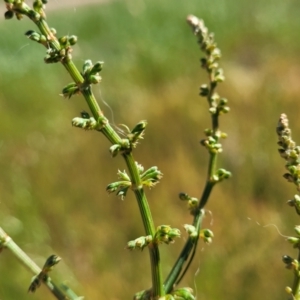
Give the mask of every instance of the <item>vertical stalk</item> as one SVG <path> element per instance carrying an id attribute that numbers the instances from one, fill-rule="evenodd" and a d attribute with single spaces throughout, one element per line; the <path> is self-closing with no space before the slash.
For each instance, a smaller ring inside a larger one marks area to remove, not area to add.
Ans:
<path id="1" fill-rule="evenodd" d="M 127 153 L 123 155 L 130 174 L 133 188 L 138 204 L 140 212 L 143 222 L 146 234 L 154 237 L 155 233 L 155 229 L 153 220 L 149 205 L 146 197 L 136 165 L 135 161 L 133 157 L 132 153 Z M 153 243 L 148 246 L 149 250 L 151 266 L 152 280 L 152 288 L 153 298 L 156 299 L 165 295 L 162 278 L 162 274 L 159 249 L 157 243 Z"/>
<path id="2" fill-rule="evenodd" d="M 90 85 L 83 87 L 85 82 L 83 77 L 73 62 L 70 53 L 67 53 L 60 61 L 68 72 L 78 87 L 85 99 L 95 119 L 98 123 L 100 127 L 98 128 L 111 143 L 114 144 L 122 145 L 123 141 L 117 133 L 111 126 L 108 120 L 104 115 L 92 92 Z M 155 229 L 149 205 L 145 194 L 143 188 L 138 169 L 132 155 L 131 150 L 130 150 L 123 154 L 132 182 L 133 189 L 139 208 L 142 218 L 146 234 L 154 237 L 155 233 Z M 48 50 L 58 52 L 59 54 L 62 49 L 60 42 L 50 29 L 44 17 L 44 13 L 42 9 L 38 13 L 29 7 L 25 2 L 13 1 L 9 7 L 9 9 L 18 15 L 26 15 L 35 23 L 44 37 L 46 37 L 46 43 L 44 43 Z M 154 242 L 149 249 L 151 265 L 152 279 L 152 290 L 153 298 L 157 299 L 165 295 L 162 281 L 162 277 L 160 257 L 158 245 Z"/>
<path id="3" fill-rule="evenodd" d="M 208 103 L 211 116 L 211 129 L 207 130 L 207 138 L 200 142 L 206 147 L 209 153 L 209 161 L 208 165 L 206 183 L 199 201 L 198 210 L 195 214 L 193 224 L 199 234 L 204 212 L 203 210 L 211 194 L 213 188 L 216 183 L 230 176 L 229 172 L 222 170 L 220 176 L 216 168 L 218 153 L 221 152 L 219 141 L 221 134 L 219 131 L 219 119 L 220 113 L 225 113 L 229 111 L 229 107 L 226 107 L 227 99 L 219 97 L 215 90 L 218 84 L 224 80 L 223 70 L 219 68 L 217 62 L 221 56 L 221 52 L 217 47 L 212 34 L 210 34 L 205 26 L 203 21 L 194 16 L 191 15 L 187 17 L 187 21 L 191 26 L 194 33 L 197 37 L 200 48 L 205 54 L 205 58 L 201 58 L 201 65 L 206 71 L 208 75 L 209 83 L 201 85 L 200 90 L 200 96 L 205 97 Z M 165 287 L 166 293 L 170 291 L 175 283 L 178 284 L 183 277 L 192 262 L 196 249 L 199 237 L 193 239 L 189 238 L 168 276 L 165 282 Z M 182 269 L 189 257 L 189 261 L 182 272 Z"/>
<path id="4" fill-rule="evenodd" d="M 166 279 L 164 283 L 165 293 L 170 293 L 171 292 L 173 288 L 175 283 L 182 278 L 185 272 L 185 270 L 181 276 L 183 266 L 186 262 L 189 257 L 191 252 L 193 249 L 195 245 L 196 241 L 190 237 L 189 237 L 184 246 L 178 258 Z M 200 210 L 199 214 L 196 215 L 194 219 L 193 224 L 198 232 L 200 231 L 202 221 L 204 216 L 204 212 Z M 180 279 L 178 279 L 179 277 L 180 275 Z"/>

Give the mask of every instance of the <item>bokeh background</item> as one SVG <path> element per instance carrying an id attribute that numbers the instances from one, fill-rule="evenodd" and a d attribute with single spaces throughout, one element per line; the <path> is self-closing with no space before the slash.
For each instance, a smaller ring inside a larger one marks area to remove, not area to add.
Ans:
<path id="1" fill-rule="evenodd" d="M 296 252 L 285 240 L 284 235 L 294 235 L 293 227 L 299 222 L 295 212 L 285 204 L 296 192 L 295 187 L 283 180 L 284 162 L 277 153 L 275 128 L 280 113 L 287 113 L 293 130 L 294 139 L 300 142 L 300 66 L 299 55 L 300 9 L 298 1 L 194 0 L 148 0 L 98 1 L 79 3 L 57 0 L 50 3 L 47 8 L 49 24 L 57 29 L 58 35 L 75 34 L 80 38 L 74 49 L 74 60 L 80 69 L 85 59 L 104 60 L 103 81 L 94 91 L 104 112 L 113 123 L 134 126 L 138 121 L 146 119 L 149 123 L 144 140 L 135 151 L 135 158 L 146 168 L 157 164 L 164 174 L 161 183 L 147 193 L 156 225 L 169 224 L 179 228 L 192 221 L 184 204 L 178 200 L 178 193 L 184 191 L 193 196 L 200 196 L 205 180 L 208 156 L 204 148 L 199 145 L 204 129 L 211 126 L 206 101 L 198 96 L 199 85 L 207 81 L 206 75 L 199 65 L 200 52 L 194 36 L 185 21 L 186 16 L 191 13 L 203 18 L 207 26 L 215 35 L 223 56 L 221 63 L 227 80 L 219 87 L 219 93 L 230 100 L 231 113 L 221 117 L 221 130 L 228 133 L 228 139 L 223 142 L 224 151 L 219 160 L 219 165 L 233 172 L 233 178 L 217 186 L 207 206 L 209 212 L 204 225 L 214 231 L 215 237 L 211 246 L 201 244 L 189 272 L 181 285 L 194 287 L 198 299 L 287 299 L 284 288 L 292 283 L 292 272 L 285 269 L 280 257 L 284 254 L 296 256 Z M 61 89 L 71 80 L 60 64 L 46 65 L 42 62 L 46 49 L 24 37 L 24 32 L 35 27 L 29 20 L 13 20 L 0 22 L 0 224 L 39 266 L 54 252 L 64 259 L 53 272 L 53 278 L 68 285 L 86 299 L 131 299 L 134 293 L 150 286 L 150 273 L 148 252 L 131 252 L 124 249 L 127 242 L 144 234 L 135 199 L 130 193 L 124 201 L 105 193 L 106 185 L 116 180 L 116 171 L 126 168 L 121 157 L 111 158 L 108 151 L 109 143 L 100 133 L 88 132 L 71 127 L 71 119 L 87 108 L 80 95 L 67 100 L 59 96 Z M 0 299 L 54 299 L 43 286 L 33 295 L 26 294 L 32 275 L 7 251 L 2 251 L 0 258 Z M 161 245 L 164 275 L 168 273 L 185 240 L 185 235 L 173 245 Z"/>

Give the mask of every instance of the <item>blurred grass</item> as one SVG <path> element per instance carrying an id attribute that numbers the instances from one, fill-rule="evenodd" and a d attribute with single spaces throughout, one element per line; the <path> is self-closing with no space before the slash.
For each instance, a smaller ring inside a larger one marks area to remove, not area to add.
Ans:
<path id="1" fill-rule="evenodd" d="M 198 95 L 198 86 L 207 80 L 199 65 L 200 53 L 194 37 L 185 22 L 186 15 L 191 13 L 203 18 L 210 31 L 215 32 L 217 42 L 223 53 L 222 65 L 227 79 L 220 87 L 219 93 L 230 100 L 231 113 L 221 118 L 221 129 L 229 134 L 219 165 L 233 171 L 233 179 L 217 186 L 208 205 L 213 217 L 208 217 L 206 223 L 216 234 L 211 246 L 201 245 L 190 272 L 182 284 L 197 288 L 198 299 L 281 299 L 285 297 L 284 286 L 292 284 L 292 274 L 285 269 L 281 259 L 282 254 L 296 255 L 291 248 L 278 233 L 275 227 L 263 225 L 274 224 L 284 235 L 293 234 L 292 228 L 297 222 L 295 213 L 284 204 L 295 192 L 294 187 L 283 181 L 284 163 L 277 153 L 275 129 L 280 112 L 288 113 L 295 140 L 299 140 L 300 127 L 298 120 L 300 87 L 299 44 L 298 33 L 300 29 L 299 6 L 295 1 L 261 1 L 253 3 L 244 0 L 212 1 L 139 0 L 135 1 L 117 1 L 107 4 L 74 8 L 70 6 L 63 10 L 48 12 L 48 22 L 61 34 L 78 34 L 79 42 L 74 49 L 74 59 L 79 67 L 85 59 L 105 60 L 101 89 L 96 87 L 95 92 L 105 113 L 116 124 L 123 123 L 132 126 L 142 119 L 147 119 L 149 123 L 145 139 L 135 152 L 136 159 L 146 167 L 157 165 L 165 175 L 161 183 L 148 193 L 156 224 L 168 224 L 177 227 L 192 220 L 176 195 L 182 191 L 199 197 L 206 174 L 207 155 L 198 142 L 203 136 L 203 129 L 210 126 L 206 103 Z M 87 107 L 79 96 L 66 101 L 58 96 L 63 86 L 71 81 L 60 65 L 43 65 L 44 48 L 22 37 L 24 31 L 35 28 L 27 19 L 21 22 L 13 21 L 2 22 L 0 30 L 0 166 L 2 171 L 0 175 L 0 223 L 23 249 L 41 265 L 50 254 L 55 253 L 64 258 L 53 273 L 54 277 L 65 282 L 88 299 L 129 299 L 134 292 L 150 286 L 148 252 L 129 252 L 124 249 L 126 242 L 144 234 L 135 199 L 130 193 L 124 202 L 104 193 L 106 185 L 116 179 L 117 168 L 124 169 L 122 158 L 111 159 L 108 152 L 109 143 L 99 134 L 70 128 L 70 120 Z M 0 299 L 53 299 L 44 288 L 32 296 L 25 294 L 30 282 L 30 274 L 17 263 L 5 250 L 0 257 Z M 165 274 L 169 271 L 185 238 L 173 245 L 161 247 Z"/>

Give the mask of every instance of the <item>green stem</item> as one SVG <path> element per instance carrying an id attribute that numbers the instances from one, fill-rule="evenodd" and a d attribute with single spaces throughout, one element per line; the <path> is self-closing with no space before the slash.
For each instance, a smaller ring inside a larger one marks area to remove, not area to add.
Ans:
<path id="1" fill-rule="evenodd" d="M 4 248 L 10 250 L 13 255 L 34 275 L 37 276 L 42 270 L 42 269 L 38 267 L 22 249 L 14 242 L 10 236 L 8 236 L 6 232 L 0 227 L 0 248 Z M 78 296 L 74 294 L 75 295 L 73 298 L 69 298 L 64 295 L 64 294 L 52 280 L 50 277 L 46 281 L 42 281 L 54 296 L 59 300 L 74 299 L 78 298 Z"/>
<path id="2" fill-rule="evenodd" d="M 132 153 L 125 153 L 127 154 L 123 154 L 128 170 L 131 176 L 132 187 L 138 202 L 139 207 L 142 218 L 143 221 L 146 234 L 149 235 L 154 236 L 155 234 L 155 228 L 150 209 L 141 181 L 141 179 L 134 159 Z"/>
<path id="3" fill-rule="evenodd" d="M 293 299 L 298 300 L 300 300 L 300 275 L 298 270 L 295 270 L 294 273 L 294 280 L 292 289 L 293 297 L 294 295 Z M 298 261 L 300 261 L 300 251 L 299 249 L 298 256 Z"/>
<path id="4" fill-rule="evenodd" d="M 155 233 L 155 228 L 151 213 L 146 196 L 144 192 L 139 173 L 131 152 L 125 152 L 123 156 L 127 165 L 132 182 L 133 188 L 138 204 L 142 218 L 146 234 L 154 237 Z M 89 86 L 89 87 L 81 89 L 81 91 L 94 117 L 101 126 L 99 129 L 112 144 L 122 144 L 122 140 L 115 130 L 111 126 L 101 110 Z M 153 243 L 149 249 L 151 263 L 152 279 L 153 298 L 157 299 L 165 294 L 162 282 L 162 275 L 159 250 L 158 245 Z M 61 48 L 60 43 L 51 31 L 45 19 L 41 18 L 36 20 L 34 11 L 26 4 L 21 3 L 22 13 L 28 16 L 37 26 L 43 35 L 47 38 L 50 48 L 59 51 Z M 68 72 L 79 88 L 84 83 L 84 79 L 72 60 L 70 55 L 66 55 L 64 59 L 61 62 Z M 20 8 L 16 3 L 16 8 L 20 14 Z"/>
<path id="5" fill-rule="evenodd" d="M 183 249 L 164 283 L 166 293 L 171 291 L 175 283 L 178 284 L 181 280 L 185 274 L 191 263 L 193 259 L 198 240 L 192 240 L 190 237 L 185 244 Z M 207 173 L 207 180 L 201 197 L 199 203 L 199 212 L 195 215 L 193 223 L 198 232 L 200 232 L 201 222 L 202 224 L 203 215 L 202 210 L 206 204 L 210 196 L 212 190 L 215 184 L 215 182 L 211 180 L 214 174 L 216 169 L 217 159 L 217 153 L 210 153 L 210 156 Z M 216 84 L 213 83 L 213 79 L 211 73 L 209 77 L 211 84 L 210 92 L 207 98 L 210 108 L 211 106 L 211 98 L 213 94 L 216 87 Z M 215 134 L 218 130 L 218 115 L 213 114 L 211 118 L 213 131 Z M 193 249 L 194 249 L 189 261 L 186 266 L 183 272 L 182 271 L 183 266 L 186 262 L 190 254 Z"/>
<path id="6" fill-rule="evenodd" d="M 184 276 L 185 271 L 182 273 L 182 271 L 183 266 L 187 260 L 192 250 L 196 244 L 197 243 L 197 239 L 192 239 L 194 238 L 189 237 L 185 244 L 185 245 L 180 254 L 172 269 L 169 274 L 164 283 L 165 293 L 169 293 L 173 290 L 174 285 L 178 280 L 179 276 L 180 276 L 179 280 Z M 201 211 L 195 216 L 193 224 L 198 232 L 200 232 L 202 222 L 204 215 L 204 211 Z M 181 276 L 180 275 L 181 273 L 183 274 Z"/>
<path id="7" fill-rule="evenodd" d="M 152 299 L 158 299 L 164 296 L 165 294 L 165 290 L 163 285 L 162 276 L 161 263 L 160 258 L 160 254 L 158 246 L 156 243 L 154 243 L 149 245 L 149 251 L 151 264 L 152 280 Z"/>
<path id="8" fill-rule="evenodd" d="M 141 181 L 141 179 L 134 159 L 132 153 L 127 153 L 123 155 L 130 174 L 133 188 L 138 204 L 140 212 L 143 222 L 146 234 L 154 237 L 155 233 L 155 228 L 150 209 Z M 164 291 L 162 279 L 162 274 L 159 249 L 157 244 L 153 243 L 148 247 L 150 256 L 152 276 L 152 291 L 154 299 L 164 296 L 165 292 Z"/>
<path id="9" fill-rule="evenodd" d="M 112 144 L 121 144 L 122 140 L 116 132 L 110 125 L 108 119 L 104 115 L 100 108 L 98 103 L 92 92 L 90 87 L 89 87 L 81 91 L 81 92 L 85 99 L 94 117 L 102 126 L 100 130 Z M 62 63 L 76 84 L 79 85 L 85 81 L 72 60 L 64 60 Z"/>
<path id="10" fill-rule="evenodd" d="M 154 237 L 155 233 L 155 229 L 149 205 L 145 194 L 143 188 L 138 170 L 134 159 L 131 152 L 123 154 L 123 156 L 127 165 L 132 182 L 134 192 L 136 197 L 143 222 L 146 234 Z M 81 91 L 95 119 L 100 123 L 101 127 L 99 129 L 112 144 L 122 144 L 122 140 L 115 130 L 111 126 L 101 110 L 92 92 L 90 87 L 81 90 Z M 149 249 L 151 264 L 152 276 L 153 298 L 156 299 L 165 295 L 162 280 L 162 274 L 159 250 L 157 244 L 153 244 Z M 36 21 L 32 18 L 31 18 L 38 27 L 44 36 L 48 37 L 50 46 L 57 50 L 60 50 L 60 45 L 56 37 L 52 33 L 46 21 L 43 19 Z M 66 56 L 61 62 L 71 76 L 75 83 L 80 87 L 84 81 L 84 79 L 73 62 L 70 56 Z M 29 17 L 31 16 L 27 13 Z"/>

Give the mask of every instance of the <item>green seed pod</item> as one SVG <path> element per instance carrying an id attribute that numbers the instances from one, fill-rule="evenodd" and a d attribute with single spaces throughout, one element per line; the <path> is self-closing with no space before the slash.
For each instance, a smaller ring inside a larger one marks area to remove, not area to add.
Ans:
<path id="1" fill-rule="evenodd" d="M 64 87 L 62 91 L 62 95 L 66 98 L 70 98 L 75 94 L 76 94 L 80 92 L 79 88 L 75 82 L 72 82 L 70 83 L 66 86 Z"/>
<path id="2" fill-rule="evenodd" d="M 144 290 L 139 292 L 135 294 L 133 300 L 147 300 L 151 299 L 152 292 L 152 288 L 151 290 Z"/>
<path id="3" fill-rule="evenodd" d="M 283 255 L 282 257 L 282 261 L 286 264 L 289 265 L 290 264 L 295 260 L 293 258 L 287 255 Z"/>
<path id="4" fill-rule="evenodd" d="M 289 173 L 286 173 L 282 176 L 289 182 L 293 182 L 294 180 L 293 176 Z"/>
<path id="5" fill-rule="evenodd" d="M 144 121 L 141 121 L 137 124 L 135 126 L 131 131 L 131 133 L 135 134 L 136 133 L 140 133 L 144 131 L 147 125 L 147 121 L 143 120 Z"/>
<path id="6" fill-rule="evenodd" d="M 290 244 L 291 243 L 294 247 L 295 248 L 299 247 L 299 245 L 300 239 L 295 237 L 288 237 L 287 240 Z"/>
<path id="7" fill-rule="evenodd" d="M 175 299 L 172 294 L 168 294 L 164 296 L 164 300 L 175 300 Z"/>
<path id="8" fill-rule="evenodd" d="M 112 145 L 109 149 L 110 153 L 111 153 L 112 157 L 115 157 L 119 152 L 121 148 L 122 147 L 118 144 L 116 144 Z"/>
<path id="9" fill-rule="evenodd" d="M 34 1 L 33 4 L 33 8 L 36 12 L 40 13 L 40 12 L 43 7 L 43 3 L 40 1 Z"/>
<path id="10" fill-rule="evenodd" d="M 217 113 L 217 108 L 215 107 L 210 107 L 209 110 L 210 113 L 214 115 L 215 114 Z"/>
<path id="11" fill-rule="evenodd" d="M 116 191 L 117 190 L 119 186 L 119 182 L 115 182 L 110 184 L 106 187 L 106 191 L 109 193 L 112 193 Z"/>
<path id="12" fill-rule="evenodd" d="M 25 37 L 26 36 L 30 39 L 34 41 L 39 42 L 40 40 L 40 38 L 41 34 L 33 30 L 29 30 L 25 33 Z"/>
<path id="13" fill-rule="evenodd" d="M 116 194 L 120 199 L 121 197 L 121 200 L 124 200 L 126 196 L 128 189 L 128 187 L 124 188 L 123 188 L 119 190 Z"/>
<path id="14" fill-rule="evenodd" d="M 11 19 L 13 18 L 14 14 L 14 12 L 9 10 L 10 11 L 6 11 L 4 15 L 4 16 L 6 20 Z"/>
<path id="15" fill-rule="evenodd" d="M 193 225 L 187 224 L 185 224 L 184 227 L 186 231 L 189 235 L 190 237 L 194 238 L 198 236 L 197 230 L 196 229 Z"/>
<path id="16" fill-rule="evenodd" d="M 163 174 L 156 168 L 158 167 L 153 167 L 149 169 L 146 172 L 141 175 L 141 179 L 144 181 L 151 179 L 156 180 L 154 181 L 160 180 L 163 176 Z M 153 170 L 150 170 L 151 169 Z"/>
<path id="17" fill-rule="evenodd" d="M 291 288 L 287 286 L 285 289 L 285 290 L 290 296 L 293 292 L 292 288 Z"/>
<path id="18" fill-rule="evenodd" d="M 23 14 L 22 13 L 18 13 L 16 12 L 15 14 L 17 19 L 20 20 L 22 20 L 23 16 Z"/>
<path id="19" fill-rule="evenodd" d="M 56 29 L 54 28 L 50 28 L 51 33 L 55 36 L 57 33 Z"/>
<path id="20" fill-rule="evenodd" d="M 97 75 L 90 75 L 88 79 L 89 82 L 93 84 L 97 84 L 101 82 L 102 79 L 101 76 Z"/>
<path id="21" fill-rule="evenodd" d="M 179 199 L 183 201 L 187 201 L 191 199 L 191 197 L 186 193 L 183 192 L 179 193 Z"/>
<path id="22" fill-rule="evenodd" d="M 40 21 L 41 17 L 41 16 L 38 12 L 34 12 L 36 11 L 29 9 L 31 10 L 25 10 L 27 14 L 28 17 L 35 22 L 36 22 Z M 24 13 L 25 15 L 25 12 Z"/>
<path id="23" fill-rule="evenodd" d="M 207 84 L 204 84 L 200 86 L 200 95 L 203 96 L 208 96 L 210 90 Z"/>
<path id="24" fill-rule="evenodd" d="M 70 45 L 72 46 L 76 44 L 78 40 L 77 36 L 73 35 L 71 36 L 69 36 L 68 39 Z"/>
<path id="25" fill-rule="evenodd" d="M 222 107 L 220 108 L 220 112 L 225 114 L 226 112 L 227 114 L 230 110 L 231 109 L 227 106 Z"/>
<path id="26" fill-rule="evenodd" d="M 68 41 L 68 36 L 62 36 L 64 37 L 60 37 L 58 40 L 61 46 L 63 47 L 67 45 Z"/>
<path id="27" fill-rule="evenodd" d="M 99 61 L 95 63 L 90 72 L 92 74 L 96 74 L 100 72 L 102 70 L 104 62 L 100 61 Z"/>
<path id="28" fill-rule="evenodd" d="M 190 300 L 195 300 L 195 298 L 193 294 L 193 290 L 192 289 L 188 287 L 183 287 L 185 288 L 181 288 L 174 291 L 173 294 L 175 298 L 175 299 Z"/>
<path id="29" fill-rule="evenodd" d="M 87 72 L 89 72 L 93 65 L 92 66 L 92 62 L 91 60 L 87 60 L 84 62 L 83 69 L 83 75 L 87 74 Z"/>
<path id="30" fill-rule="evenodd" d="M 171 229 L 168 234 L 171 239 L 173 239 L 177 237 L 180 237 L 181 235 L 181 233 L 179 229 L 175 228 L 171 228 Z"/>
<path id="31" fill-rule="evenodd" d="M 295 231 L 298 236 L 300 236 L 300 225 L 296 225 L 294 228 Z"/>
<path id="32" fill-rule="evenodd" d="M 129 176 L 128 175 L 125 170 L 123 172 L 119 170 L 118 170 L 117 174 L 119 179 L 124 180 L 122 181 L 127 181 L 131 182 L 131 180 Z"/>

